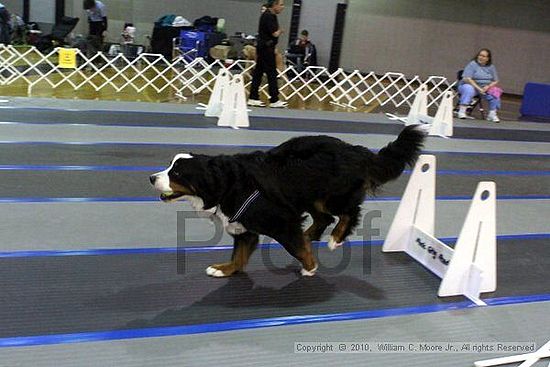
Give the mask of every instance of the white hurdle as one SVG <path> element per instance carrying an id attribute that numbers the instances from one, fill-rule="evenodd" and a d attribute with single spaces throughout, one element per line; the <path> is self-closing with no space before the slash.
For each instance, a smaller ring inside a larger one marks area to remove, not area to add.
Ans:
<path id="1" fill-rule="evenodd" d="M 218 120 L 218 126 L 227 126 L 236 129 L 240 127 L 249 127 L 249 120 L 246 99 L 244 83 L 242 74 L 238 74 L 233 77 L 229 84 L 229 86 L 223 94 L 222 106 L 222 110 Z"/>
<path id="2" fill-rule="evenodd" d="M 434 237 L 435 210 L 436 158 L 432 155 L 421 155 L 414 168 L 381 251 L 386 252 L 404 251 L 432 272 L 442 279 L 438 293 L 439 297 L 464 295 L 478 305 L 486 305 L 480 298 L 480 293 L 496 291 L 496 186 L 494 182 L 479 182 L 464 223 L 454 249 Z"/>
<path id="3" fill-rule="evenodd" d="M 523 362 L 517 367 L 529 367 L 533 365 L 542 359 L 550 358 L 550 340 L 545 344 L 540 349 L 533 353 L 523 354 L 519 355 L 496 358 L 487 360 L 477 361 L 473 364 L 477 367 L 489 367 L 501 365 L 506 365 L 514 363 Z"/>
<path id="4" fill-rule="evenodd" d="M 406 126 L 410 125 L 414 125 L 431 122 L 428 115 L 427 108 L 427 84 L 422 84 L 416 91 L 415 98 L 407 116 L 405 124 Z"/>
<path id="5" fill-rule="evenodd" d="M 224 94 L 228 91 L 230 80 L 230 74 L 228 70 L 222 67 L 217 74 L 214 87 L 212 94 L 210 96 L 209 101 L 206 107 L 205 114 L 206 117 L 220 117 L 222 111 L 223 103 L 223 98 Z"/>
<path id="6" fill-rule="evenodd" d="M 443 94 L 442 100 L 434 118 L 433 117 L 428 135 L 435 136 L 445 137 L 449 137 L 453 135 L 453 93 L 449 91 Z"/>
<path id="7" fill-rule="evenodd" d="M 207 105 L 201 104 L 197 109 L 205 110 L 205 117 L 218 117 L 218 121 L 217 125 L 223 127 L 230 127 L 237 129 L 240 127 L 249 127 L 249 123 L 248 110 L 246 104 L 246 99 L 244 83 L 242 74 L 238 74 L 233 77 L 228 69 L 221 68 L 216 77 L 214 88 Z"/>
<path id="8" fill-rule="evenodd" d="M 443 94 L 441 102 L 434 117 L 429 116 L 427 110 L 427 102 L 428 88 L 426 84 L 422 84 L 416 91 L 416 95 L 407 117 L 399 117 L 393 114 L 385 113 L 391 120 L 398 120 L 405 123 L 406 126 L 419 124 L 425 126 L 430 136 L 438 136 L 446 138 L 453 136 L 453 94 L 450 90 Z"/>

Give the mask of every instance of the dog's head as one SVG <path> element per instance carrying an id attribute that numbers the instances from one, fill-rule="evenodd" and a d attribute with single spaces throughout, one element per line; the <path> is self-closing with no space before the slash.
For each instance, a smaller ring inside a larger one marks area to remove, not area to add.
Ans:
<path id="1" fill-rule="evenodd" d="M 206 163 L 205 156 L 196 156 L 186 153 L 176 154 L 167 169 L 151 175 L 149 179 L 154 188 L 160 192 L 160 200 L 167 202 L 175 201 L 186 196 L 198 196 L 202 179 L 206 174 Z"/>

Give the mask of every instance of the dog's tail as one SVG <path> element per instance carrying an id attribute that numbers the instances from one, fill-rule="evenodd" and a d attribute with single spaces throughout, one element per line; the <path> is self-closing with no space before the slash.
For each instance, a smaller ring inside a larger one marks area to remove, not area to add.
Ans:
<path id="1" fill-rule="evenodd" d="M 377 175 L 379 180 L 378 185 L 395 179 L 399 177 L 407 165 L 412 167 L 415 163 L 422 149 L 425 138 L 427 134 L 418 124 L 405 127 L 401 132 L 396 140 L 388 144 L 378 152 L 376 159 L 379 171 Z"/>

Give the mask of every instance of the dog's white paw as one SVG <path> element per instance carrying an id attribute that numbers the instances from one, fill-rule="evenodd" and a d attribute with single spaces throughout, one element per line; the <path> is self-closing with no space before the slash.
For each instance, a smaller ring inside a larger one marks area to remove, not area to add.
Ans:
<path id="1" fill-rule="evenodd" d="M 330 250 L 333 251 L 339 247 L 341 247 L 343 244 L 343 242 L 336 242 L 336 240 L 331 236 L 329 240 L 327 245 Z"/>
<path id="2" fill-rule="evenodd" d="M 301 275 L 304 276 L 310 276 L 308 277 L 314 276 L 318 268 L 317 264 L 313 269 L 309 271 L 303 268 L 301 270 Z"/>
<path id="3" fill-rule="evenodd" d="M 208 275 L 214 277 L 224 277 L 226 276 L 222 271 L 211 266 L 206 269 L 207 276 Z"/>

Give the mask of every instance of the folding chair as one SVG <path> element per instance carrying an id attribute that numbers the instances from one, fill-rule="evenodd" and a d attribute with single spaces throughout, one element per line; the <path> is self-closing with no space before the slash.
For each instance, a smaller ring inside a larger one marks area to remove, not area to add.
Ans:
<path id="1" fill-rule="evenodd" d="M 305 49 L 301 49 L 297 46 L 292 46 L 285 51 L 285 57 L 287 66 L 293 66 L 297 73 L 300 73 L 308 67 L 311 66 L 317 66 L 317 53 L 315 45 L 309 43 Z M 309 75 L 304 75 L 305 79 L 309 78 Z"/>
<path id="2" fill-rule="evenodd" d="M 480 95 L 475 95 L 472 99 L 467 107 L 466 112 L 467 116 L 471 116 L 475 108 L 477 107 L 481 116 L 483 120 L 486 118 L 485 109 L 483 105 L 482 98 Z M 458 84 L 462 79 L 463 70 L 459 70 L 457 73 L 457 83 L 454 90 L 458 92 Z M 458 113 L 459 108 L 460 104 L 460 101 L 458 101 L 453 112 Z"/>

